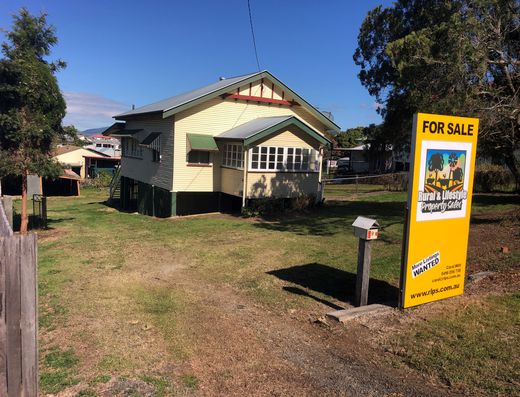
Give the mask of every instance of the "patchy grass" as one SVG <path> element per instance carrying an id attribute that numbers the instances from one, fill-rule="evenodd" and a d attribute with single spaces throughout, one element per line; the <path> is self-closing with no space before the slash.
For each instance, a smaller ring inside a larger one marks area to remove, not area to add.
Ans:
<path id="1" fill-rule="evenodd" d="M 351 303 L 355 280 L 358 240 L 353 236 L 351 224 L 358 215 L 376 218 L 382 226 L 379 240 L 374 242 L 371 275 L 371 301 L 376 302 L 393 302 L 397 296 L 402 232 L 406 193 L 380 192 L 374 185 L 358 186 L 358 193 L 349 185 L 326 186 L 326 204 L 308 213 L 264 219 L 251 219 L 222 215 L 161 220 L 139 215 L 119 212 L 103 204 L 107 196 L 105 190 L 84 188 L 80 198 L 50 198 L 48 202 L 49 230 L 39 233 L 39 311 L 42 391 L 56 393 L 82 380 L 89 386 L 83 392 L 90 393 L 100 383 L 106 383 L 112 378 L 140 379 L 154 387 L 158 393 L 174 393 L 173 385 L 181 385 L 186 389 L 196 389 L 200 380 L 194 375 L 183 375 L 182 365 L 197 351 L 192 328 L 198 324 L 198 309 L 205 304 L 186 281 L 176 277 L 175 268 L 182 268 L 201 288 L 217 293 L 225 286 L 256 306 L 275 314 L 293 310 L 330 310 L 326 307 L 346 307 Z M 478 195 L 474 201 L 474 209 L 481 213 L 519 208 L 518 200 L 510 195 Z M 441 350 L 434 354 L 433 361 L 451 349 L 452 355 L 465 354 L 458 351 L 462 344 L 452 343 L 448 334 L 445 339 L 439 337 L 435 342 Z M 430 353 L 412 349 L 407 362 L 425 372 L 420 360 Z M 459 379 L 448 365 L 444 377 L 458 383 Z M 58 341 L 75 350 L 52 350 Z M 417 338 L 411 330 L 410 336 L 403 339 L 403 345 Z M 417 326 L 427 339 L 434 334 Z M 450 324 L 437 327 L 451 332 Z M 483 308 L 499 304 L 490 300 Z M 510 257 L 518 258 L 519 252 L 512 251 Z M 505 387 L 502 380 L 497 387 Z M 462 378 L 461 383 L 472 381 Z"/>
<path id="2" fill-rule="evenodd" d="M 187 374 L 180 376 L 180 380 L 186 389 L 197 389 L 198 387 L 199 381 L 196 376 Z"/>
<path id="3" fill-rule="evenodd" d="M 79 382 L 76 375 L 76 365 L 78 364 L 79 360 L 72 349 L 64 350 L 55 347 L 45 352 L 43 359 L 43 364 L 40 369 L 40 387 L 42 392 L 47 393 L 56 393 Z"/>
<path id="4" fill-rule="evenodd" d="M 166 379 L 162 377 L 157 377 L 146 375 L 142 377 L 143 381 L 149 384 L 154 386 L 155 392 L 154 396 L 158 397 L 169 396 L 175 394 L 175 390 L 172 384 Z"/>
<path id="5" fill-rule="evenodd" d="M 401 351 L 405 362 L 423 372 L 440 377 L 448 384 L 472 394 L 480 390 L 490 395 L 520 395 L 520 343 L 520 293 L 503 296 L 493 296 L 447 313 L 428 318 L 415 324 L 412 330 L 396 339 L 396 344 Z"/>

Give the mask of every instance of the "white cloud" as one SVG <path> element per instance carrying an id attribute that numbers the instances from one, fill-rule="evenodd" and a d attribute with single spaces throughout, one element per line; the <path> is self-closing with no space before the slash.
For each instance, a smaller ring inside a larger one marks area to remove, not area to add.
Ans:
<path id="1" fill-rule="evenodd" d="M 129 110 L 130 106 L 112 100 L 104 97 L 89 93 L 79 92 L 63 92 L 67 107 L 66 115 L 63 121 L 63 125 L 73 125 L 80 130 L 105 126 L 112 124 L 114 121 L 112 117 L 117 114 Z"/>

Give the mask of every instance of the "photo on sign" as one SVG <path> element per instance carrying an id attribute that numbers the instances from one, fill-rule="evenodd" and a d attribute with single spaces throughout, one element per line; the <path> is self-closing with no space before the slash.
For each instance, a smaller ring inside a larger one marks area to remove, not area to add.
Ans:
<path id="1" fill-rule="evenodd" d="M 471 156 L 471 144 L 465 143 L 430 141 L 423 141 L 420 164 L 421 168 L 417 201 L 417 221 L 423 221 L 464 217 L 466 213 L 466 206 L 468 195 L 466 177 L 469 171 L 469 160 Z"/>

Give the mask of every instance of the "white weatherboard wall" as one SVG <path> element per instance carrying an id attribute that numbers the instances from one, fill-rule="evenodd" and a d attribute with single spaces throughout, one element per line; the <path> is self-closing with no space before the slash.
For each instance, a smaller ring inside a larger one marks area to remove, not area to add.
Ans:
<path id="1" fill-rule="evenodd" d="M 160 116 L 148 116 L 135 120 L 127 120 L 125 128 L 129 130 L 140 129 L 144 130 L 135 136 L 140 140 L 144 139 L 150 132 L 161 132 L 161 162 L 152 162 L 152 153 L 150 149 L 142 147 L 142 151 L 143 155 L 141 159 L 128 157 L 121 157 L 121 175 L 130 178 L 171 191 L 173 184 L 173 158 L 174 140 L 173 138 L 174 116 L 164 119 Z"/>
<path id="2" fill-rule="evenodd" d="M 187 149 L 186 142 L 186 133 L 204 134 L 215 136 L 244 123 L 260 117 L 281 116 L 286 115 L 295 116 L 322 134 L 326 131 L 326 126 L 320 121 L 311 115 L 300 106 L 287 107 L 289 106 L 238 100 L 216 98 L 181 112 L 175 115 L 174 181 L 173 191 L 207 192 L 220 190 L 220 180 L 215 170 L 220 167 L 220 158 L 214 158 L 213 167 L 187 167 L 186 156 Z M 213 177 L 216 173 L 217 178 Z"/>

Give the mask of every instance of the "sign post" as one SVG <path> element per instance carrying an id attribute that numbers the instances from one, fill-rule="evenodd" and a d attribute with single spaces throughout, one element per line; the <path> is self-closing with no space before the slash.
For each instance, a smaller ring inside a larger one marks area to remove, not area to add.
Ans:
<path id="1" fill-rule="evenodd" d="M 410 183 L 403 246 L 403 254 L 401 268 L 400 293 L 399 307 L 406 308 L 462 294 L 464 290 L 465 273 L 472 195 L 474 170 L 479 122 L 479 119 L 418 113 L 414 115 L 411 156 Z"/>

